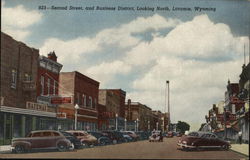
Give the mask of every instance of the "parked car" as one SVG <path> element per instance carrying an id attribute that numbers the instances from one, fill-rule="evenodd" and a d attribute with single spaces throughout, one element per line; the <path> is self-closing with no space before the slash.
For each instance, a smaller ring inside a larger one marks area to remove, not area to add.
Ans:
<path id="1" fill-rule="evenodd" d="M 107 136 L 111 139 L 113 144 L 125 142 L 126 140 L 124 138 L 122 133 L 118 131 L 102 131 L 103 134 Z"/>
<path id="2" fill-rule="evenodd" d="M 149 142 L 163 142 L 163 136 L 161 131 L 157 130 L 156 131 L 152 131 L 152 133 L 150 137 L 149 138 Z"/>
<path id="3" fill-rule="evenodd" d="M 12 152 L 21 153 L 26 152 L 33 149 L 57 149 L 60 151 L 64 151 L 68 150 L 72 147 L 72 143 L 61 133 L 59 131 L 49 130 L 43 130 L 39 131 L 33 131 L 29 133 L 26 137 L 22 138 L 14 138 L 13 137 L 11 146 L 12 148 Z"/>
<path id="4" fill-rule="evenodd" d="M 122 132 L 123 136 L 125 140 L 125 142 L 132 142 L 133 140 L 133 138 L 126 133 Z"/>
<path id="5" fill-rule="evenodd" d="M 179 132 L 177 132 L 176 135 L 176 137 L 181 137 L 183 134 Z"/>
<path id="6" fill-rule="evenodd" d="M 207 148 L 221 148 L 227 150 L 232 146 L 226 141 L 219 138 L 214 134 L 209 132 L 190 132 L 189 134 L 181 137 L 178 142 L 177 145 L 182 147 L 184 149 L 189 149 L 194 148 L 192 149 Z"/>
<path id="7" fill-rule="evenodd" d="M 138 136 L 135 132 L 131 131 L 123 131 L 122 133 L 129 135 L 132 139 L 134 141 L 140 140 L 139 139 L 139 134 Z"/>
<path id="8" fill-rule="evenodd" d="M 72 146 L 73 150 L 75 147 L 77 149 L 82 147 L 82 142 L 74 135 L 70 133 L 64 131 L 60 131 L 69 141 L 70 139 L 71 144 L 72 142 Z"/>
<path id="9" fill-rule="evenodd" d="M 172 138 L 174 136 L 172 131 L 171 131 L 167 132 L 166 138 L 167 137 L 168 138 Z"/>
<path id="10" fill-rule="evenodd" d="M 144 140 L 148 139 L 150 135 L 148 135 L 148 133 L 144 131 L 139 131 L 135 133 L 138 135 L 138 139 L 140 140 Z"/>
<path id="11" fill-rule="evenodd" d="M 87 132 L 89 133 L 95 137 L 97 138 L 98 145 L 105 145 L 112 144 L 112 140 L 111 139 L 100 132 Z"/>
<path id="12" fill-rule="evenodd" d="M 89 132 L 78 130 L 68 130 L 70 131 L 65 131 L 74 135 L 79 139 L 80 139 L 81 143 L 82 143 L 83 147 L 87 147 L 95 145 L 98 143 L 97 140 L 97 138 L 88 133 Z"/>

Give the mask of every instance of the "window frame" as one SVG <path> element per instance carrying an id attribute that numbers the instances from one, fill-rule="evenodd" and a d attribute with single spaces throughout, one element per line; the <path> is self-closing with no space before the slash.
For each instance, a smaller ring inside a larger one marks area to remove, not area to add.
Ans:
<path id="1" fill-rule="evenodd" d="M 41 95 L 44 95 L 44 83 L 45 77 L 43 76 L 41 76 Z"/>

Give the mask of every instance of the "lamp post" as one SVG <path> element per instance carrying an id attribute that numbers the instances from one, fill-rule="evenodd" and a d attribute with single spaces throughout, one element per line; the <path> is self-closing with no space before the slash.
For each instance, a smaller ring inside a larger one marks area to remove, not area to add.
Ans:
<path id="1" fill-rule="evenodd" d="M 135 133 L 136 131 L 136 121 L 134 121 L 135 127 Z"/>
<path id="2" fill-rule="evenodd" d="M 74 106 L 75 110 L 75 130 L 77 130 L 77 110 L 79 109 L 79 105 L 77 104 Z"/>
<path id="3" fill-rule="evenodd" d="M 127 119 L 125 117 L 125 124 L 124 129 L 126 132 L 127 128 L 127 123 L 126 125 Z"/>
<path id="4" fill-rule="evenodd" d="M 139 131 L 139 119 L 138 118 L 136 119 L 137 125 L 137 131 Z"/>
<path id="5" fill-rule="evenodd" d="M 150 121 L 148 121 L 148 132 L 150 129 Z"/>
<path id="6" fill-rule="evenodd" d="M 158 130 L 158 122 L 156 122 L 156 130 Z"/>
<path id="7" fill-rule="evenodd" d="M 168 79 L 166 82 L 168 89 L 168 132 L 170 129 L 170 122 L 171 124 L 170 119 L 170 97 L 169 92 L 170 94 L 169 90 L 170 86 L 169 88 L 169 83 L 170 83 Z"/>
<path id="8" fill-rule="evenodd" d="M 162 126 L 162 130 L 164 133 L 164 117 L 162 117 L 163 124 Z"/>
<path id="9" fill-rule="evenodd" d="M 118 119 L 118 114 L 116 113 L 115 117 L 116 115 L 116 130 L 118 130 L 118 122 L 117 117 Z"/>

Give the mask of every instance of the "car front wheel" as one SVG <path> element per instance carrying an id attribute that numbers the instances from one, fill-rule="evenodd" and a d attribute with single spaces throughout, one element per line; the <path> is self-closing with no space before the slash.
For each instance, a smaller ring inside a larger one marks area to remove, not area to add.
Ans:
<path id="1" fill-rule="evenodd" d="M 24 153 L 25 151 L 25 150 L 24 146 L 20 145 L 16 145 L 18 146 L 15 146 L 15 152 L 18 153 Z"/>
<path id="2" fill-rule="evenodd" d="M 57 146 L 58 150 L 62 152 L 67 150 L 67 146 L 65 144 L 61 143 L 60 142 Z"/>

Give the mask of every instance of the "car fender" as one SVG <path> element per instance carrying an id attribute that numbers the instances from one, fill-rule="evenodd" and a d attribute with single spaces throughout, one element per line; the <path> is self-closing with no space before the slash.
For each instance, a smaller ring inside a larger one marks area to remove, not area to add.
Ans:
<path id="1" fill-rule="evenodd" d="M 15 147 L 18 145 L 20 145 L 24 146 L 25 149 L 30 149 L 31 147 L 31 143 L 27 141 L 16 141 L 18 142 L 13 142 L 12 146 Z"/>

